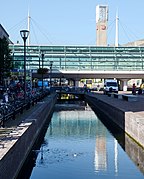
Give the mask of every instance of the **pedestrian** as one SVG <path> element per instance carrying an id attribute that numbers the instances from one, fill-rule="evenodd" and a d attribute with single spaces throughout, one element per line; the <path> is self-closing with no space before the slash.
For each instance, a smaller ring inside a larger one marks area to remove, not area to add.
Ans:
<path id="1" fill-rule="evenodd" d="M 4 102 L 3 101 L 3 92 L 4 91 L 0 90 L 0 103 Z"/>
<path id="2" fill-rule="evenodd" d="M 143 88 L 143 84 L 141 84 L 138 90 L 138 94 L 141 95 L 142 93 Z"/>
<path id="3" fill-rule="evenodd" d="M 9 101 L 9 97 L 7 91 L 5 90 L 3 94 L 3 102 L 6 103 Z"/>
<path id="4" fill-rule="evenodd" d="M 136 95 L 136 89 L 135 82 L 132 87 L 132 94 L 135 95 Z"/>

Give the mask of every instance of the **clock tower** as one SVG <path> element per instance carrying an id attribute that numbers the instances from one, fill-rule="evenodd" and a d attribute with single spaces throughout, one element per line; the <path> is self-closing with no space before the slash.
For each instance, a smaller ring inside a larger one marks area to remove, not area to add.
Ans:
<path id="1" fill-rule="evenodd" d="M 96 45 L 99 46 L 107 46 L 107 32 L 108 16 L 108 6 L 104 5 L 99 5 L 97 6 L 96 7 Z"/>

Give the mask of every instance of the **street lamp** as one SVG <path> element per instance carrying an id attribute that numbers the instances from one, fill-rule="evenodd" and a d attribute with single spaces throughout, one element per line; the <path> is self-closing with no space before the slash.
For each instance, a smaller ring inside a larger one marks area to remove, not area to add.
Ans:
<path id="1" fill-rule="evenodd" d="M 21 29 L 20 34 L 24 42 L 24 103 L 26 103 L 26 41 L 28 37 L 29 33 L 29 31 L 27 30 L 22 30 Z"/>
<path id="2" fill-rule="evenodd" d="M 52 69 L 53 61 L 50 61 L 50 86 L 51 88 L 52 82 L 51 83 L 52 74 Z"/>
<path id="3" fill-rule="evenodd" d="M 43 83 L 43 76 L 44 72 L 43 69 L 44 57 L 44 53 L 42 51 L 42 93 L 43 91 L 44 86 Z"/>

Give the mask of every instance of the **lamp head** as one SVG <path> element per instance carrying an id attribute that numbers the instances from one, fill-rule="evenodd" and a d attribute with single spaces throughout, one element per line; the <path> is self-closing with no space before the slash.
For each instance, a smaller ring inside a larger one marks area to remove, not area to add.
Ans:
<path id="1" fill-rule="evenodd" d="M 21 29 L 20 34 L 24 41 L 25 40 L 28 38 L 29 32 L 28 30 L 22 30 Z"/>
<path id="2" fill-rule="evenodd" d="M 50 65 L 52 66 L 53 65 L 53 61 L 50 61 Z"/>
<path id="3" fill-rule="evenodd" d="M 44 52 L 43 50 L 41 53 L 42 58 L 44 58 L 45 53 Z"/>

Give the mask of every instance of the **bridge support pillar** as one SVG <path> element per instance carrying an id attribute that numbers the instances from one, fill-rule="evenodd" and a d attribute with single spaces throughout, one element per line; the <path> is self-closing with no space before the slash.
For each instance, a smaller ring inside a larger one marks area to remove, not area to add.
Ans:
<path id="1" fill-rule="evenodd" d="M 120 90 L 127 91 L 127 88 L 128 84 L 127 86 L 128 80 L 129 79 L 121 79 L 120 82 L 121 80 L 120 86 Z"/>
<path id="2" fill-rule="evenodd" d="M 75 80 L 74 78 L 74 85 L 75 87 L 79 87 L 80 85 L 80 79 L 76 78 Z"/>
<path id="3" fill-rule="evenodd" d="M 79 87 L 79 80 L 75 80 L 75 87 Z"/>

